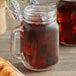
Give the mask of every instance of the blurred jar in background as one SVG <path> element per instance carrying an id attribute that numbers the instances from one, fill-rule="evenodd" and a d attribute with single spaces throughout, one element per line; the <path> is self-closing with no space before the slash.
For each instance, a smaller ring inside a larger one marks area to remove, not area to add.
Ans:
<path id="1" fill-rule="evenodd" d="M 60 43 L 66 45 L 76 45 L 76 0 L 60 0 L 57 5 L 57 20 L 59 24 L 60 32 Z"/>

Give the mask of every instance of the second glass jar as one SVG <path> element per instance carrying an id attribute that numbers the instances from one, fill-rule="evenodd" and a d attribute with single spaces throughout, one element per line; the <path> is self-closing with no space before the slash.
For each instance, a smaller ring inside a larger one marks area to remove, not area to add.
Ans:
<path id="1" fill-rule="evenodd" d="M 60 30 L 60 43 L 66 45 L 76 45 L 76 0 L 61 0 L 58 2 L 57 9 L 57 19 L 59 24 Z"/>

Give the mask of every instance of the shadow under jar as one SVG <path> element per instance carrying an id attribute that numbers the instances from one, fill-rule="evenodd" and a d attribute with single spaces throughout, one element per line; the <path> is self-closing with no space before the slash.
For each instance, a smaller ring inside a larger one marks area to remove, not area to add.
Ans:
<path id="1" fill-rule="evenodd" d="M 14 49 L 13 39 L 14 41 L 15 37 L 14 37 L 16 32 L 20 32 L 20 50 L 21 48 L 20 57 L 21 59 L 26 68 L 30 69 L 31 70 L 38 71 L 42 71 L 50 69 L 51 67 L 52 66 L 58 62 L 58 58 L 59 44 L 59 30 L 58 25 L 56 21 L 56 7 L 52 7 L 40 5 L 34 6 L 36 5 L 31 5 L 27 6 L 24 10 L 24 17 L 23 21 L 22 21 L 20 26 L 16 27 L 12 32 L 12 39 L 11 37 L 12 41 L 11 40 L 12 44 L 12 54 Z M 14 55 L 16 58 L 18 57 Z"/>

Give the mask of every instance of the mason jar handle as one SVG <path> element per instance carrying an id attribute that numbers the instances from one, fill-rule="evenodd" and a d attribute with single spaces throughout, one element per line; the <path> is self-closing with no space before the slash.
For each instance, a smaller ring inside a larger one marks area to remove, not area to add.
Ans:
<path id="1" fill-rule="evenodd" d="M 22 26 L 18 26 L 14 28 L 11 33 L 11 47 L 10 48 L 12 55 L 14 58 L 19 60 L 20 58 L 21 60 L 20 55 L 21 54 L 16 54 L 16 36 L 19 32 L 23 32 L 24 31 Z"/>

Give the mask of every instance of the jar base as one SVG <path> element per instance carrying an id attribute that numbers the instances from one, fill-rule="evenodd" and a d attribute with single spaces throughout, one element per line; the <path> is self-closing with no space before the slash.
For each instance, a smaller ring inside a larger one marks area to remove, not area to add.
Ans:
<path id="1" fill-rule="evenodd" d="M 58 60 L 52 65 L 48 67 L 47 66 L 44 70 L 44 68 L 40 69 L 36 68 L 38 69 L 34 68 L 28 64 L 25 60 L 24 56 L 22 55 L 21 54 L 22 59 L 21 60 L 23 64 L 28 70 L 35 71 L 48 71 L 52 69 L 56 64 L 57 66 Z"/>
<path id="2" fill-rule="evenodd" d="M 76 44 L 69 44 L 65 42 L 60 42 L 60 45 L 69 46 L 76 46 Z"/>

